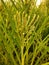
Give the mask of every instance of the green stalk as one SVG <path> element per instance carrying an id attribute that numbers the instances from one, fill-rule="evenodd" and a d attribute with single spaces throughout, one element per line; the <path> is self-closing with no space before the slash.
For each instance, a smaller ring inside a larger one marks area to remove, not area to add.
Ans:
<path id="1" fill-rule="evenodd" d="M 31 65 L 33 65 L 34 60 L 37 55 L 42 49 L 45 44 L 46 44 L 49 39 L 49 37 L 43 44 L 43 41 L 41 42 L 39 48 L 38 46 L 39 49 L 36 53 L 37 48 L 38 47 L 36 47 L 34 52 L 32 53 L 34 53 L 33 56 L 32 60 Z"/>
<path id="2" fill-rule="evenodd" d="M 21 65 L 24 65 L 24 60 L 23 49 L 25 47 L 21 46 L 21 57 L 22 61 Z"/>

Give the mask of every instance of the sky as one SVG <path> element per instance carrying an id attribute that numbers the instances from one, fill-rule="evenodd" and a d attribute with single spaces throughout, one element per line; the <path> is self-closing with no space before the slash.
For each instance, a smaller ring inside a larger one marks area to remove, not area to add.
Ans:
<path id="1" fill-rule="evenodd" d="M 41 4 L 42 0 L 37 0 L 36 5 L 37 7 Z"/>
<path id="2" fill-rule="evenodd" d="M 38 7 L 40 4 L 42 0 L 37 0 L 36 6 Z M 10 0 L 4 0 L 5 2 Z"/>

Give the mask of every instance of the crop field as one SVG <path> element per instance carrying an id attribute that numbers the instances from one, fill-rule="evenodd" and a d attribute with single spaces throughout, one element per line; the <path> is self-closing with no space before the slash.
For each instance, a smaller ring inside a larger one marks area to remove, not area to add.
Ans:
<path id="1" fill-rule="evenodd" d="M 5 2 L 4 0 L 0 0 L 0 65 L 49 65 L 49 0 L 42 0 L 45 2 L 41 2 L 41 3 L 38 8 L 36 5 L 36 1 L 34 0 L 10 0 Z"/>

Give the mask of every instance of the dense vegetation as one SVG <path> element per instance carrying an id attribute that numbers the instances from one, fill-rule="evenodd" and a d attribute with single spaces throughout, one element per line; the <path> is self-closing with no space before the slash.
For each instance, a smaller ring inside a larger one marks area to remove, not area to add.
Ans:
<path id="1" fill-rule="evenodd" d="M 17 0 L 19 1 L 11 0 L 7 1 L 9 2 L 4 2 L 4 0 L 1 0 L 0 5 L 0 65 L 49 65 L 49 0 L 44 0 L 47 2 L 41 3 L 41 4 L 38 9 L 36 6 L 36 4 L 35 0 Z"/>

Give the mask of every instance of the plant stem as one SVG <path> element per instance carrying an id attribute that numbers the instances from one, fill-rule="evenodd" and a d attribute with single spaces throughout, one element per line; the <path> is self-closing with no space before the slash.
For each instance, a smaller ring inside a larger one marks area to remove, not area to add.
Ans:
<path id="1" fill-rule="evenodd" d="M 22 64 L 20 65 L 24 65 L 24 60 L 23 49 L 24 47 L 22 45 L 21 50 L 21 54 Z"/>

